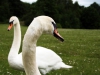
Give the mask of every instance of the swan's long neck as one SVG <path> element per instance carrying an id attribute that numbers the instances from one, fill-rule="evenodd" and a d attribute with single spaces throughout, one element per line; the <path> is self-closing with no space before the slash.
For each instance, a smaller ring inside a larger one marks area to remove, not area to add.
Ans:
<path id="1" fill-rule="evenodd" d="M 17 56 L 20 48 L 21 40 L 21 36 L 20 23 L 18 21 L 17 25 L 14 26 L 14 36 L 12 46 L 9 53 L 8 58 L 8 60 L 13 58 Z"/>
<path id="2" fill-rule="evenodd" d="M 29 26 L 29 27 L 24 37 L 22 49 L 23 63 L 26 74 L 27 75 L 41 75 L 38 69 L 36 62 L 36 45 L 37 41 L 41 34 L 42 33 L 38 31 L 34 29 L 36 29 L 36 28 Z"/>

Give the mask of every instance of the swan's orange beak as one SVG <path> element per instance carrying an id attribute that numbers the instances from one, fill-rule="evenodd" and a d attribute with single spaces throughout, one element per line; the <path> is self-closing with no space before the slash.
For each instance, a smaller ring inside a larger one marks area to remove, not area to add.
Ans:
<path id="1" fill-rule="evenodd" d="M 13 26 L 12 22 L 8 27 L 8 31 L 10 31 Z"/>
<path id="2" fill-rule="evenodd" d="M 59 34 L 56 28 L 54 30 L 54 36 L 58 39 L 63 42 L 64 41 L 63 37 Z"/>

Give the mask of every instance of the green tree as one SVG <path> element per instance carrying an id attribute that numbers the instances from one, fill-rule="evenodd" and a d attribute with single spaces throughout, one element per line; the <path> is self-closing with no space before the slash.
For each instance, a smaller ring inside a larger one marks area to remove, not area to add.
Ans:
<path id="1" fill-rule="evenodd" d="M 9 8 L 9 5 L 8 0 L 0 0 L 0 22 L 3 23 L 8 22 L 9 15 L 10 17 L 11 15 Z"/>
<path id="2" fill-rule="evenodd" d="M 90 6 L 91 7 L 88 7 L 85 9 L 84 10 L 81 17 L 81 20 L 83 28 L 90 29 L 96 29 L 100 28 L 100 16 L 97 10 L 94 8 Z"/>
<path id="3" fill-rule="evenodd" d="M 26 13 L 25 9 L 28 10 L 24 7 L 26 6 L 23 4 L 24 3 L 19 0 L 14 0 L 16 1 L 11 0 L 7 0 L 9 1 L 9 4 L 10 8 L 9 8 L 12 13 L 12 15 L 14 15 L 20 18 L 24 15 L 25 15 L 25 11 Z"/>
<path id="4" fill-rule="evenodd" d="M 95 2 L 89 6 L 92 7 L 98 11 L 100 15 L 100 5 Z"/>

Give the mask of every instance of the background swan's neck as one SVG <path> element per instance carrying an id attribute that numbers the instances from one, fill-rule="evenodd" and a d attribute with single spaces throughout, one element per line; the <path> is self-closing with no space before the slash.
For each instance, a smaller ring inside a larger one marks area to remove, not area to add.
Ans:
<path id="1" fill-rule="evenodd" d="M 18 21 L 17 25 L 14 26 L 14 36 L 12 46 L 9 53 L 8 58 L 13 58 L 17 56 L 20 48 L 21 40 L 21 36 L 20 23 Z"/>

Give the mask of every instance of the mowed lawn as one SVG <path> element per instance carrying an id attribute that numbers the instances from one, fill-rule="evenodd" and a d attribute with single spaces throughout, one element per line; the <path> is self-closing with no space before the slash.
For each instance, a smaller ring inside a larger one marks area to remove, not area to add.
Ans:
<path id="1" fill-rule="evenodd" d="M 47 34 L 42 35 L 38 41 L 37 45 L 40 46 L 42 46 L 51 49 L 57 53 L 63 60 L 66 64 L 73 66 L 73 68 L 71 69 L 67 69 L 52 71 L 48 74 L 46 75 L 100 75 L 100 30 L 93 30 L 77 29 L 58 29 L 58 32 L 62 35 L 65 40 L 63 43 L 58 40 L 52 36 L 50 35 L 45 35 Z M 8 24 L 0 24 L 0 75 L 25 75 L 25 73 L 14 69 L 9 66 L 8 61 L 7 59 L 10 48 L 12 44 L 13 38 L 13 28 L 11 31 L 7 31 Z M 27 28 L 28 27 L 22 26 L 21 25 L 22 37 L 23 37 L 25 32 Z M 20 51 L 22 50 L 21 48 Z"/>

